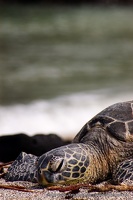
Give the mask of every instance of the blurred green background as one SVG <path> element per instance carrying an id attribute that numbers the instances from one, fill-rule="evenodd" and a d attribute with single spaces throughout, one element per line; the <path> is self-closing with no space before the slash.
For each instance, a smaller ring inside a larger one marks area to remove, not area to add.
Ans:
<path id="1" fill-rule="evenodd" d="M 112 95 L 118 94 L 119 92 L 126 93 L 127 91 L 132 92 L 133 78 L 133 7 L 91 7 L 87 6 L 75 7 L 50 7 L 29 5 L 31 6 L 4 6 L 0 7 L 0 104 L 6 104 L 25 103 L 39 99 L 50 99 L 62 95 L 66 95 L 84 91 L 87 92 L 102 89 L 111 89 Z"/>

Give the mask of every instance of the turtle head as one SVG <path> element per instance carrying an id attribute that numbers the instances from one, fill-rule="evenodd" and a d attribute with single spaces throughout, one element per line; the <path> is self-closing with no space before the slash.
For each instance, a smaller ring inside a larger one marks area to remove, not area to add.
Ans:
<path id="1" fill-rule="evenodd" d="M 49 185 L 61 184 L 65 184 L 74 182 L 78 182 L 79 180 L 84 179 L 85 173 L 89 164 L 89 159 L 87 154 L 86 145 L 82 144 L 71 144 L 65 146 L 54 149 L 41 156 L 38 161 L 38 167 L 37 165 L 38 171 L 38 180 L 39 184 L 46 186 Z"/>

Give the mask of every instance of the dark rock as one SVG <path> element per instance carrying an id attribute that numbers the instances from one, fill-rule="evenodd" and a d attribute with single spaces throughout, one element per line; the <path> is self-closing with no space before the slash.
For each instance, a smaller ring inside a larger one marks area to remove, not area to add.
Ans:
<path id="1" fill-rule="evenodd" d="M 68 144 L 69 142 L 65 141 L 61 138 L 55 134 L 50 134 L 46 135 L 42 134 L 37 134 L 31 137 L 25 134 L 21 133 L 19 134 L 10 135 L 2 136 L 0 138 L 0 161 L 3 162 L 8 162 L 16 159 L 17 156 L 23 151 L 27 153 L 30 153 L 39 156 L 54 148 Z"/>

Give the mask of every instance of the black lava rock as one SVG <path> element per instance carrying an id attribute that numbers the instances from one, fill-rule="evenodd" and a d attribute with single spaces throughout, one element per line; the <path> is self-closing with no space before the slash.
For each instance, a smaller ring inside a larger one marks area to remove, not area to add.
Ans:
<path id="1" fill-rule="evenodd" d="M 55 134 L 47 134 L 49 135 L 41 134 L 37 134 L 31 137 L 25 134 L 21 133 L 19 134 L 10 135 L 2 136 L 0 138 L 0 161 L 3 162 L 7 162 L 15 160 L 16 158 L 22 151 L 28 153 L 33 154 L 37 156 L 39 156 L 46 152 L 51 150 L 51 149 L 59 147 L 67 144 L 71 142 L 67 141 L 65 141 L 61 138 Z"/>

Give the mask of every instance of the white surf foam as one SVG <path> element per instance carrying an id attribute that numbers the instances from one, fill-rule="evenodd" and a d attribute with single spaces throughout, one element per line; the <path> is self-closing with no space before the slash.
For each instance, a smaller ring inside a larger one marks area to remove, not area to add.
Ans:
<path id="1" fill-rule="evenodd" d="M 120 94 L 116 96 L 110 96 L 108 91 L 96 91 L 89 93 L 78 93 L 71 95 L 58 97 L 51 100 L 40 100 L 32 102 L 28 104 L 21 104 L 6 106 L 0 106 L 0 131 L 1 135 L 5 135 L 14 133 L 23 132 L 28 134 L 33 135 L 37 133 L 56 133 L 60 136 L 64 138 L 72 138 L 82 127 L 86 122 L 103 109 L 112 104 L 122 101 L 129 100 L 133 99 L 132 94 Z"/>

